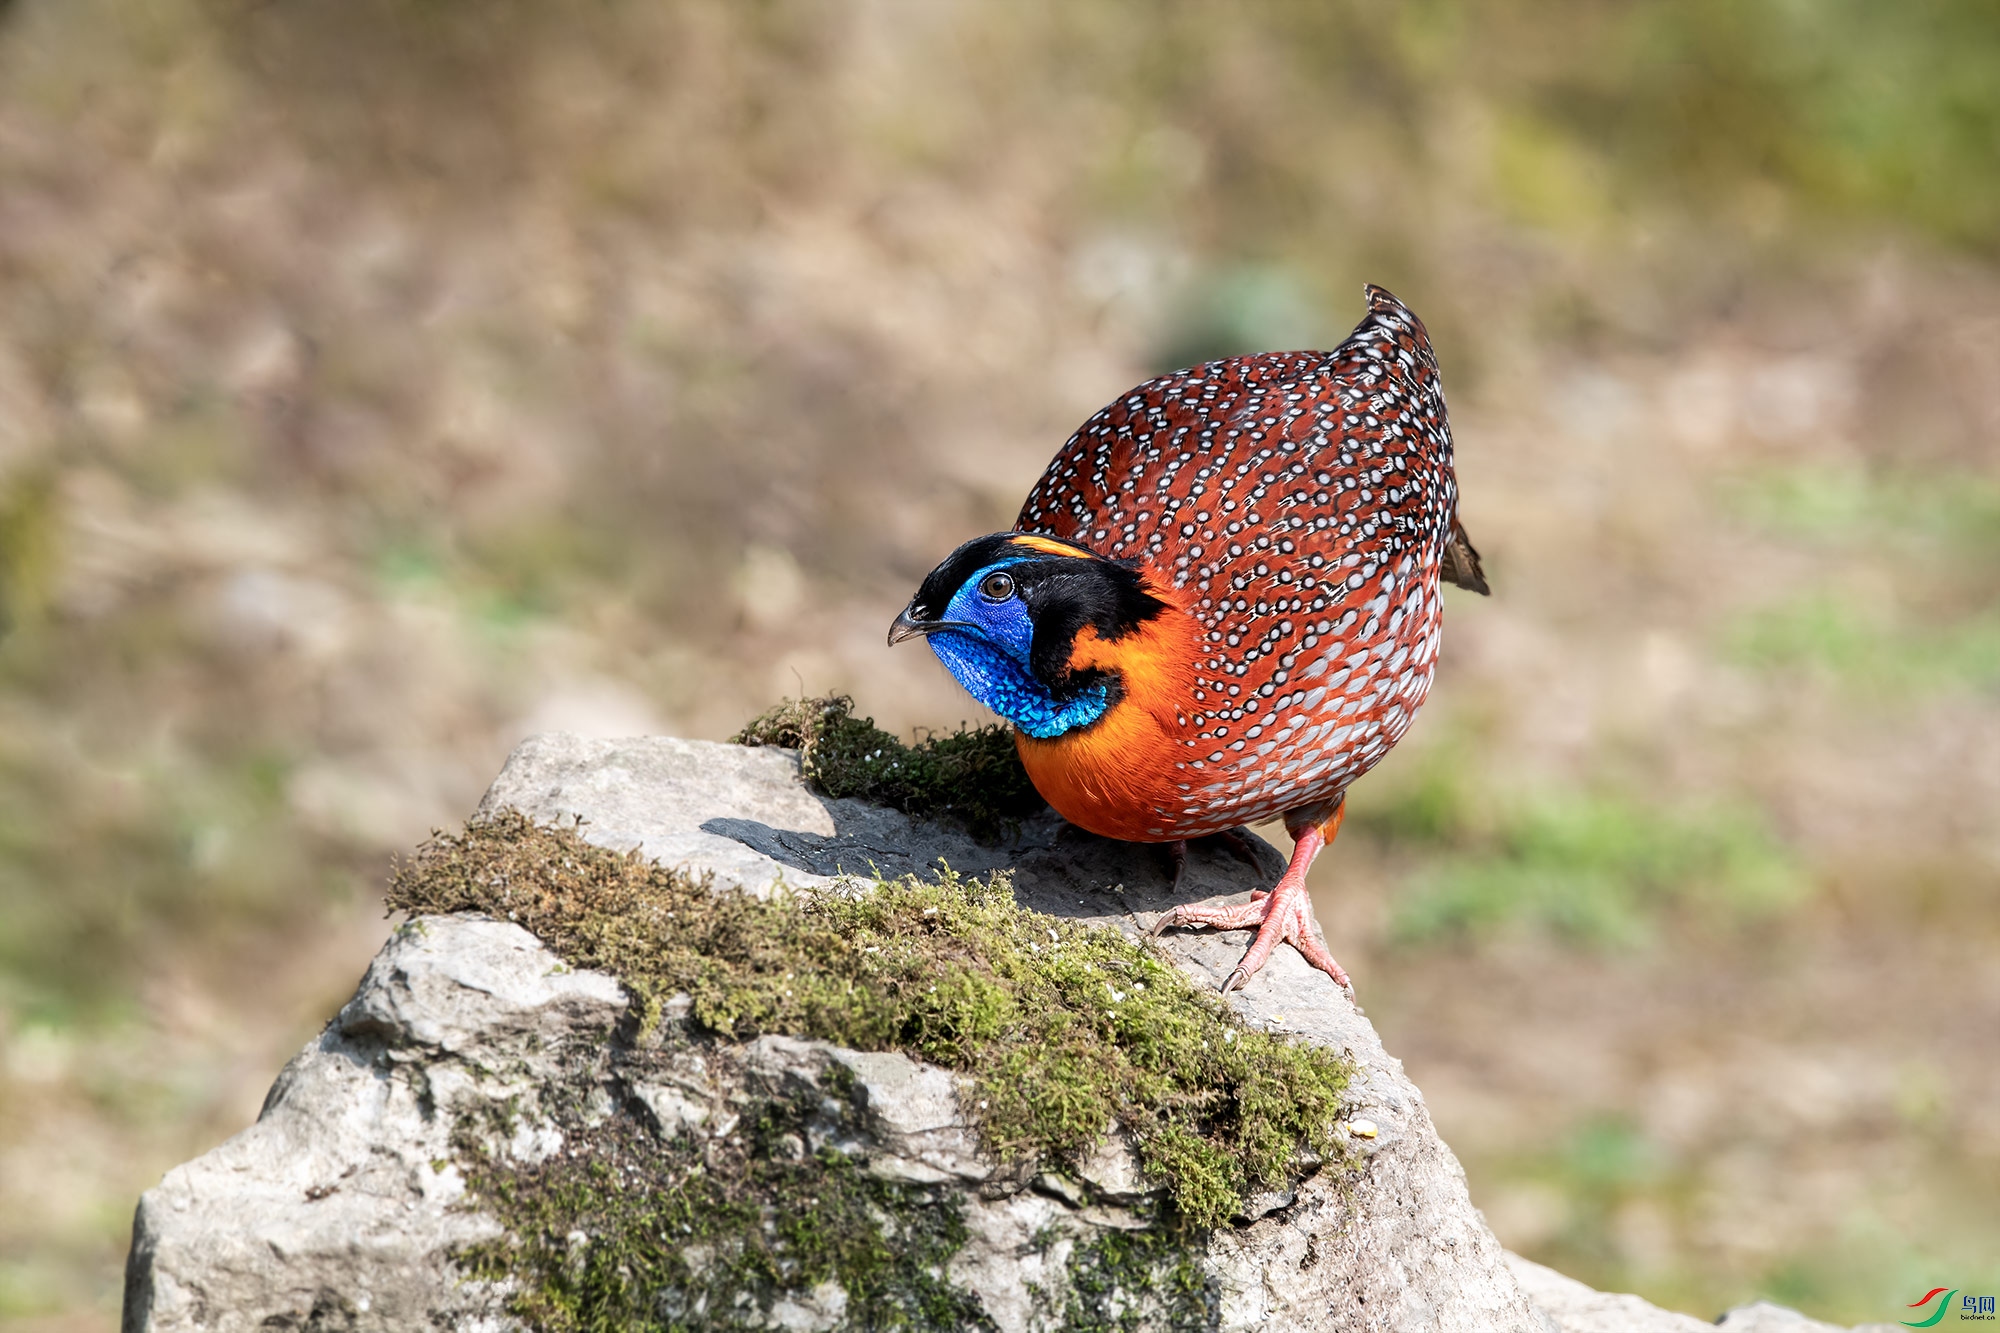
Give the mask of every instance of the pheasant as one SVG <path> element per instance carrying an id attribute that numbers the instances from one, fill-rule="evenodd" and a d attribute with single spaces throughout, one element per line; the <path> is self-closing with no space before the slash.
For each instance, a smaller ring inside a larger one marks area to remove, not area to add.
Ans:
<path id="1" fill-rule="evenodd" d="M 1385 289 L 1366 287 L 1367 316 L 1335 350 L 1282 352 L 1222 359 L 1146 381 L 1097 413 L 1066 442 L 1026 500 L 1013 530 L 968 540 L 932 571 L 890 629 L 890 644 L 918 635 L 976 699 L 1013 724 L 1018 753 L 1034 786 L 1067 821 L 1107 838 L 1170 844 L 1178 866 L 1189 841 L 1281 816 L 1296 846 L 1277 886 L 1240 906 L 1175 906 L 1154 927 L 1257 928 L 1257 937 L 1222 989 L 1243 986 L 1284 941 L 1349 991 L 1350 979 L 1322 942 L 1305 885 L 1309 866 L 1342 825 L 1345 792 L 1403 737 L 1432 685 L 1441 632 L 1440 582 L 1487 594 L 1479 557 L 1460 522 L 1449 427 L 1435 358 L 1422 322 Z"/>

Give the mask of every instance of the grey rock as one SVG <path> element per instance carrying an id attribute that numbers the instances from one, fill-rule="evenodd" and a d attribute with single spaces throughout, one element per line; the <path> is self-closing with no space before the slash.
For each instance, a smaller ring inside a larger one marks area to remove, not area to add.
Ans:
<path id="1" fill-rule="evenodd" d="M 600 1043 L 625 1011 L 623 991 L 602 974 L 571 971 L 527 932 L 511 924 L 474 919 L 414 920 L 394 934 L 370 967 L 353 1001 L 279 1076 L 256 1123 L 215 1150 L 170 1172 L 139 1204 L 127 1274 L 125 1330 L 405 1329 L 429 1326 L 435 1316 L 460 1329 L 499 1328 L 500 1293 L 456 1281 L 443 1262 L 451 1248 L 495 1234 L 495 1222 L 460 1207 L 465 1183 L 449 1161 L 453 1111 L 500 1103 L 540 1077 L 564 1042 Z M 546 1148 L 528 1127 L 517 1149 L 526 1157 Z"/>
<path id="2" fill-rule="evenodd" d="M 1716 1321 L 1716 1326 L 1726 1333 L 1850 1333 L 1840 1327 L 1810 1318 L 1795 1310 L 1764 1301 L 1760 1301 L 1733 1308 Z M 1900 1333 L 1902 1325 L 1884 1322 L 1854 1326 L 1851 1333 Z"/>
<path id="3" fill-rule="evenodd" d="M 1690 1315 L 1661 1310 L 1635 1295 L 1599 1292 L 1552 1269 L 1510 1253 L 1508 1263 L 1524 1291 L 1563 1333 L 1713 1333 L 1715 1325 Z"/>
<path id="4" fill-rule="evenodd" d="M 661 1139 L 670 1139 L 684 1133 L 704 1133 L 711 1119 L 711 1109 L 707 1100 L 691 1097 L 679 1087 L 648 1083 L 636 1083 L 633 1088 L 635 1095 L 648 1114 L 652 1130 Z"/>
<path id="5" fill-rule="evenodd" d="M 1145 1177 L 1133 1145 L 1121 1126 L 1114 1124 L 1107 1127 L 1105 1136 L 1092 1153 L 1078 1164 L 1078 1175 L 1094 1198 L 1121 1205 L 1137 1204 L 1157 1192 L 1158 1186 Z"/>
<path id="6" fill-rule="evenodd" d="M 895 1053 L 860 1053 L 828 1047 L 828 1056 L 850 1071 L 871 1138 L 881 1155 L 871 1158 L 870 1170 L 898 1179 L 927 1184 L 955 1181 L 977 1184 L 991 1178 L 993 1167 L 981 1157 L 976 1137 L 959 1105 L 958 1079 L 946 1071 Z"/>
<path id="7" fill-rule="evenodd" d="M 1523 1290 L 1563 1333 L 1713 1333 L 1718 1328 L 1730 1333 L 1885 1333 L 1899 1326 L 1891 1324 L 1866 1324 L 1847 1330 L 1808 1317 L 1795 1310 L 1762 1301 L 1737 1307 L 1712 1322 L 1655 1307 L 1636 1295 L 1599 1292 L 1552 1269 L 1510 1253 L 1507 1260 Z"/>
<path id="8" fill-rule="evenodd" d="M 1154 1189 L 1116 1125 L 1075 1174 L 1017 1179 L 981 1156 L 958 1076 L 904 1057 L 770 1035 L 734 1049 L 669 1042 L 626 1069 L 603 1057 L 627 1002 L 610 977 L 570 970 L 519 927 L 475 918 L 420 918 L 398 930 L 333 1023 L 283 1071 L 254 1127 L 169 1175 L 140 1201 L 127 1280 L 126 1333 L 283 1328 L 508 1328 L 502 1289 L 464 1282 L 448 1258 L 453 1247 L 497 1235 L 498 1223 L 468 1207 L 451 1154 L 451 1128 L 484 1109 L 533 1104 L 536 1087 L 595 1058 L 593 1116 L 631 1113 L 662 1136 L 732 1134 L 746 1096 L 839 1089 L 848 1100 L 809 1130 L 799 1152 L 833 1143 L 882 1177 L 958 1191 L 969 1236 L 947 1272 L 1009 1333 L 1045 1326 L 1072 1257 L 1103 1233 L 1146 1225 L 1144 1204 Z M 1358 1169 L 1322 1172 L 1251 1201 L 1238 1224 L 1215 1233 L 1203 1259 L 1225 1330 L 1670 1330 L 1714 1326 L 1590 1288 L 1505 1253 L 1469 1200 L 1461 1168 L 1435 1131 L 1422 1097 L 1348 997 L 1286 949 L 1231 1001 L 1247 1022 L 1343 1050 L 1358 1063 L 1345 1117 L 1375 1123 L 1375 1137 L 1354 1139 Z M 999 848 L 859 802 L 821 799 L 801 783 L 794 753 L 660 738 L 602 740 L 542 735 L 518 747 L 479 809 L 517 808 L 540 822 L 581 820 L 583 837 L 761 893 L 775 884 L 826 885 L 839 875 L 1013 871 L 1017 897 L 1034 909 L 1139 933 L 1176 901 L 1237 895 L 1276 879 L 1285 858 L 1259 842 L 1255 869 L 1221 847 L 1197 844 L 1177 899 L 1164 852 L 1099 840 L 1044 814 Z M 1248 933 L 1168 936 L 1161 947 L 1190 976 L 1217 985 L 1248 946 Z M 788 1297 L 767 1314 L 772 1327 L 838 1328 L 847 1295 L 835 1285 Z M 533 1114 L 513 1117 L 494 1151 L 532 1162 L 563 1144 L 561 1127 Z M 1820 1327 L 1775 1307 L 1747 1307 L 1723 1327 L 1752 1331 Z M 670 1025 L 687 1011 L 684 999 L 665 1006 Z"/>

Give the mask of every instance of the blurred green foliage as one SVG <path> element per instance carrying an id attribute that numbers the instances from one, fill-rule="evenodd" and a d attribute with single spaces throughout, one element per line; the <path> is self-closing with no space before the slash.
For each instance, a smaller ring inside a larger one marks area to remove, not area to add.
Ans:
<path id="1" fill-rule="evenodd" d="M 277 753 L 246 751 L 192 765 L 159 760 L 118 767 L 70 745 L 60 756 L 14 744 L 0 746 L 0 1000 L 22 1022 L 63 1026 L 129 1016 L 131 978 L 167 956 L 229 948 L 263 929 L 296 921 L 329 897 L 362 891 L 351 850 L 298 835 L 285 809 L 288 762 Z"/>
<path id="2" fill-rule="evenodd" d="M 1817 465 L 1765 470 L 1735 479 L 1723 496 L 1741 517 L 1766 531 L 1809 545 L 1829 567 L 1821 585 L 1741 615 L 1725 630 L 1725 646 L 1735 660 L 1777 680 L 1818 677 L 1849 691 L 1897 706 L 1955 689 L 2000 689 L 2000 483 L 1969 469 Z"/>
<path id="3" fill-rule="evenodd" d="M 1160 371 L 1178 369 L 1214 359 L 1271 350 L 1316 347 L 1338 339 L 1344 331 L 1333 329 L 1315 308 L 1308 305 L 1297 274 L 1283 267 L 1263 264 L 1226 266 L 1205 276 L 1184 295 L 1152 360 Z"/>
<path id="4" fill-rule="evenodd" d="M 1739 1146 L 1728 1141 L 1670 1144 L 1629 1114 L 1596 1111 L 1550 1133 L 1542 1145 L 1499 1164 L 1495 1178 L 1560 1201 L 1560 1214 L 1545 1220 L 1551 1234 L 1535 1249 L 1540 1260 L 1606 1291 L 1646 1285 L 1673 1308 L 1702 1310 L 1709 1293 L 1694 1273 L 1635 1265 L 1631 1243 L 1648 1234 L 1657 1238 L 1697 1221 L 1717 1203 L 1704 1189 L 1701 1157 Z M 1894 1217 L 1869 1209 L 1826 1219 L 1827 1241 L 1816 1251 L 1772 1259 L 1755 1283 L 1763 1298 L 1844 1320 L 1873 1321 L 1944 1280 L 1975 1290 L 2000 1285 L 2000 1269 L 1974 1238 L 1990 1233 L 1995 1222 L 1990 1194 L 1978 1180 L 1963 1180 L 1917 1216 Z M 1740 1137 L 1753 1144 L 1764 1131 L 1746 1123 Z"/>
<path id="5" fill-rule="evenodd" d="M 1858 546 L 1970 565 L 1976 575 L 2000 565 L 2000 481 L 1966 468 L 1867 466 L 1817 459 L 1809 465 L 1763 468 L 1733 479 L 1722 491 L 1732 510 L 1765 531 L 1848 549 Z"/>
<path id="6" fill-rule="evenodd" d="M 1556 27 L 1561 9 L 1595 39 L 1542 99 L 1548 114 L 1600 149 L 1630 189 L 1652 196 L 1687 190 L 1701 203 L 1724 201 L 1760 184 L 1788 191 L 1802 211 L 1901 221 L 1948 241 L 1990 253 L 2000 249 L 2000 8 L 1984 0 L 1918 0 L 1889 6 L 1861 0 L 1656 0 L 1620 6 L 1576 4 L 1543 8 L 1543 21 Z"/>
<path id="7" fill-rule="evenodd" d="M 1110 85 L 1135 124 L 1151 125 L 1101 175 L 1110 206 L 1139 211 L 1175 203 L 1174 224 L 1228 260 L 1288 263 L 1316 298 L 1341 290 L 1354 258 L 1401 268 L 1414 216 L 1430 210 L 1492 205 L 1533 227 L 1586 236 L 1668 221 L 1796 242 L 1830 223 L 1837 231 L 1886 222 L 1985 254 L 2000 245 L 2000 10 L 1984 0 L 1926 0 L 1891 7 L 1860 0 L 1562 0 L 1534 6 L 1431 0 L 1393 7 L 1286 0 L 1232 7 L 1226 23 L 1198 0 L 1158 5 L 1113 2 L 1071 6 L 1046 34 L 1051 72 Z M 1484 182 L 1487 198 L 1461 194 L 1452 177 Z M 1259 71 L 1251 83 L 1222 75 L 1246 61 Z M 1212 296 L 1196 300 L 1196 325 L 1213 319 Z M 1197 155 L 1212 168 L 1206 177 L 1182 169 Z M 1486 159 L 1467 178 L 1466 153 Z M 1274 310 L 1276 328 L 1294 320 L 1289 310 Z"/>
<path id="8" fill-rule="evenodd" d="M 1951 688 L 2000 689 L 2000 610 L 1934 624 L 1845 590 L 1825 590 L 1752 613 L 1733 629 L 1728 645 L 1738 661 L 1779 679 L 1817 676 L 1883 701 L 1901 706 Z"/>
<path id="9" fill-rule="evenodd" d="M 1480 748 L 1460 733 L 1409 755 L 1351 795 L 1348 829 L 1393 855 L 1404 870 L 1390 920 L 1390 939 L 1405 946 L 1484 940 L 1509 931 L 1528 930 L 1581 947 L 1628 947 L 1646 943 L 1667 920 L 1679 917 L 1724 928 L 1756 922 L 1804 900 L 1812 877 L 1796 851 L 1775 835 L 1755 802 L 1681 803 L 1666 807 L 1609 787 L 1583 789 L 1556 781 L 1517 786 L 1493 781 L 1476 757 Z"/>
<path id="10" fill-rule="evenodd" d="M 1563 1212 L 1542 1252 L 1565 1273 L 1588 1274 L 1599 1283 L 1626 1276 L 1627 1257 L 1620 1244 L 1621 1214 L 1636 1203 L 1650 1208 L 1675 1207 L 1684 1202 L 1690 1180 L 1681 1163 L 1629 1116 L 1604 1111 L 1584 1116 L 1536 1149 L 1508 1164 L 1507 1177 L 1552 1189 L 1563 1201 Z"/>
<path id="11" fill-rule="evenodd" d="M 41 467 L 20 472 L 0 486 L 0 636 L 25 622 L 37 620 L 46 608 L 58 569 L 57 540 L 60 520 L 55 473 Z"/>
<path id="12" fill-rule="evenodd" d="M 1719 807 L 1693 811 L 1664 809 L 1629 798 L 1601 793 L 1548 791 L 1507 803 L 1492 828 L 1455 840 L 1457 845 L 1416 871 L 1396 901 L 1391 936 L 1405 943 L 1488 935 L 1507 927 L 1531 927 L 1583 945 L 1632 945 L 1645 940 L 1661 914 L 1681 908 L 1726 923 L 1761 917 L 1800 900 L 1810 883 L 1793 854 L 1773 837 L 1753 808 Z M 1412 812 L 1400 820 L 1411 827 L 1440 817 L 1436 794 L 1419 787 Z"/>

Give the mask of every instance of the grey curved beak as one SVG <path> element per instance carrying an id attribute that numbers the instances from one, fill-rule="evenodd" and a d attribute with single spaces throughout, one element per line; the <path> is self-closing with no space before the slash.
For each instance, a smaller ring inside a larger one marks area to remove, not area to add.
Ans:
<path id="1" fill-rule="evenodd" d="M 922 620 L 913 615 L 914 604 L 902 611 L 891 625 L 887 641 L 890 647 L 912 638 L 926 636 L 936 631 L 948 629 L 977 629 L 966 622 L 953 620 Z"/>
<path id="2" fill-rule="evenodd" d="M 913 616 L 911 607 L 906 607 L 894 620 L 888 632 L 887 643 L 892 646 L 909 639 L 925 635 L 930 627 L 930 623 L 919 620 Z"/>

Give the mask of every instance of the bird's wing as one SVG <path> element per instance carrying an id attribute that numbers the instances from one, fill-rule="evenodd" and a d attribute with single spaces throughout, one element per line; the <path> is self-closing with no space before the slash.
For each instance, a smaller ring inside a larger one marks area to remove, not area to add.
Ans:
<path id="1" fill-rule="evenodd" d="M 1161 376 L 1132 390 L 1085 422 L 1054 459 L 1022 507 L 1015 527 L 1075 541 L 1111 558 L 1135 561 L 1191 596 L 1190 607 L 1221 639 L 1259 638 L 1288 614 L 1326 613 L 1410 558 L 1437 563 L 1455 583 L 1478 577 L 1477 555 L 1455 527 L 1456 492 L 1451 470 L 1451 440 L 1434 358 L 1422 323 L 1387 292 L 1371 286 L 1369 314 L 1333 353 L 1305 351 L 1232 358 Z"/>
<path id="2" fill-rule="evenodd" d="M 1449 563 L 1454 579 L 1465 573 L 1453 543 L 1457 505 L 1450 436 L 1435 362 L 1422 323 L 1385 291 L 1370 287 L 1368 316 L 1335 351 L 1276 353 L 1214 362 L 1147 382 L 1098 413 L 1063 448 L 1028 498 L 1016 527 L 1074 541 L 1113 559 L 1130 560 L 1178 591 L 1203 632 L 1187 714 L 1176 719 L 1189 747 L 1184 817 L 1262 818 L 1342 789 L 1399 738 L 1428 689 L 1437 646 L 1437 580 Z M 1464 564 L 1478 571 L 1468 543 Z"/>

